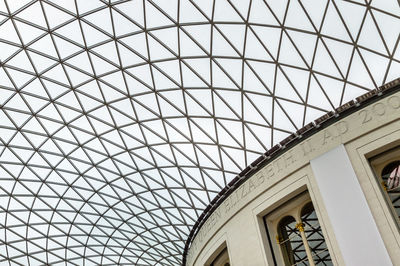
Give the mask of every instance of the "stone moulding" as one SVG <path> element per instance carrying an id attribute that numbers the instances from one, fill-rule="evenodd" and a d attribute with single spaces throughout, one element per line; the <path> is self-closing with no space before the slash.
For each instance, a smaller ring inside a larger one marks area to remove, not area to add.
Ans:
<path id="1" fill-rule="evenodd" d="M 370 91 L 348 102 L 318 118 L 298 130 L 290 135 L 267 151 L 248 166 L 223 188 L 204 210 L 194 225 L 186 241 L 182 261 L 182 265 L 186 265 L 188 252 L 192 242 L 206 222 L 222 203 L 229 196 L 239 187 L 260 169 L 265 166 L 296 145 L 302 142 L 316 133 L 334 123 L 339 121 L 345 117 L 356 112 L 361 108 L 369 105 L 400 90 L 400 77 L 376 89 Z"/>

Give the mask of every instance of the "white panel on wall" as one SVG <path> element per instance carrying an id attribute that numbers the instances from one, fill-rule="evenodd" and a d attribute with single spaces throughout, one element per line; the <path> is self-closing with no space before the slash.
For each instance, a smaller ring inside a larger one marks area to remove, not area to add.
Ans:
<path id="1" fill-rule="evenodd" d="M 393 265 L 388 254 L 359 183 L 344 146 L 341 145 L 310 161 L 327 213 L 331 223 L 340 249 L 345 262 L 347 266 L 372 266 L 381 265 L 379 266 Z"/>

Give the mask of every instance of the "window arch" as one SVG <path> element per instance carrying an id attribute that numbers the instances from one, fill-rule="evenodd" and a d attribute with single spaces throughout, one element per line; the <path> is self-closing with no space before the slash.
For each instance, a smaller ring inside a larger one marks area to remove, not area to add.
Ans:
<path id="1" fill-rule="evenodd" d="M 400 146 L 395 146 L 388 150 L 376 155 L 369 159 L 370 165 L 375 175 L 378 184 L 380 185 L 382 193 L 387 203 L 388 208 L 400 229 Z"/>
<path id="2" fill-rule="evenodd" d="M 400 217 L 400 161 L 396 160 L 387 164 L 383 169 L 381 173 L 382 184 L 395 211 L 397 215 L 397 217 Z"/>
<path id="3" fill-rule="evenodd" d="M 284 264 L 287 265 L 333 265 L 315 210 L 311 201 L 309 201 L 304 204 L 304 200 L 302 203 L 296 205 L 286 211 L 287 215 L 279 216 L 281 217 L 277 225 L 277 242 L 279 246 Z"/>
<path id="4" fill-rule="evenodd" d="M 305 251 L 304 246 L 301 235 L 296 228 L 296 220 L 291 216 L 287 216 L 282 218 L 278 226 L 278 242 L 280 245 L 283 257 L 286 265 L 292 265 L 297 263 L 305 259 L 307 255 Z"/>

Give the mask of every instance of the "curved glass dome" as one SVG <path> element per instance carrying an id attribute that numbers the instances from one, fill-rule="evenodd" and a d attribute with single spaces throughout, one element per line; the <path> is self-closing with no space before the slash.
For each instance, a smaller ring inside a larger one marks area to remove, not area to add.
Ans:
<path id="1" fill-rule="evenodd" d="M 121 264 L 138 265 L 180 265 L 185 241 L 195 221 L 214 196 L 247 165 L 270 147 L 315 118 L 363 93 L 400 76 L 400 11 L 398 0 L 346 1 L 180 0 L 126 0 L 112 1 L 78 0 L 8 1 L 0 0 L 0 264 L 36 265 L 40 264 L 63 265 Z"/>

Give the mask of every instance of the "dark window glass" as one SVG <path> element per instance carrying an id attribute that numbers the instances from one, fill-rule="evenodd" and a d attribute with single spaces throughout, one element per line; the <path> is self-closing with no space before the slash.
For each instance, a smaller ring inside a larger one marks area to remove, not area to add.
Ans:
<path id="1" fill-rule="evenodd" d="M 396 161 L 389 163 L 382 171 L 381 176 L 384 187 L 395 210 L 398 217 L 400 217 L 400 181 L 400 161 Z"/>
<path id="2" fill-rule="evenodd" d="M 295 219 L 291 216 L 285 216 L 280 222 L 278 226 L 278 230 L 279 238 L 278 240 L 284 257 L 285 265 L 309 265 L 307 261 L 307 256 L 302 239 L 300 232 L 296 229 L 296 223 Z"/>
<path id="3" fill-rule="evenodd" d="M 301 212 L 301 219 L 304 225 L 304 231 L 315 265 L 333 265 L 321 228 L 313 206 L 311 202 L 310 202 L 304 206 Z"/>

